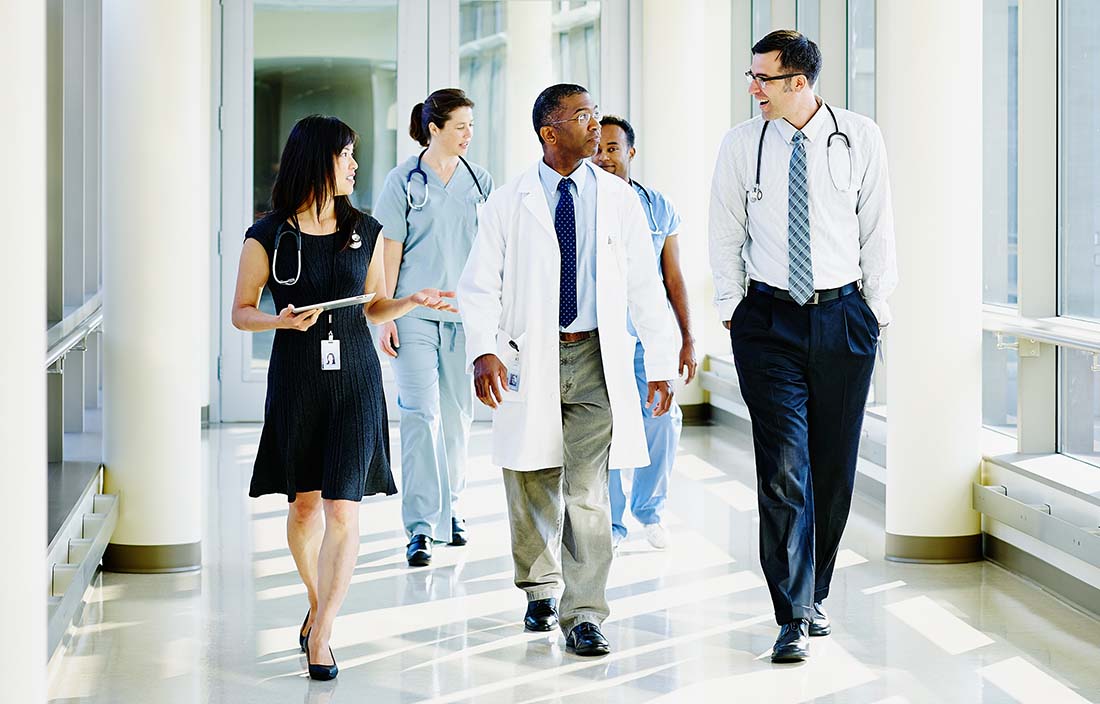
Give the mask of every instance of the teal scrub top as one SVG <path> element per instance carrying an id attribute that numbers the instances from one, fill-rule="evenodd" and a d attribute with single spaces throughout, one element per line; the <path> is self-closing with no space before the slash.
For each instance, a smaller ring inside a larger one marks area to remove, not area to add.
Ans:
<path id="1" fill-rule="evenodd" d="M 681 218 L 664 195 L 657 191 L 645 187 L 638 183 L 631 180 L 631 184 L 639 196 L 651 233 L 659 270 L 663 278 L 662 259 L 662 253 L 667 237 L 678 233 L 681 223 Z"/>
<path id="2" fill-rule="evenodd" d="M 477 232 L 479 206 L 482 192 L 487 198 L 493 187 L 492 178 L 485 169 L 467 160 L 477 179 L 477 184 L 469 171 L 460 161 L 446 186 L 431 168 L 422 162 L 421 168 L 427 178 L 426 188 L 420 173 L 415 174 L 410 185 L 413 203 L 420 204 L 427 197 L 427 201 L 421 210 L 409 207 L 406 198 L 408 175 L 416 168 L 417 156 L 412 156 L 388 173 L 371 215 L 382 224 L 382 234 L 386 239 L 403 243 L 404 249 L 394 297 L 401 298 L 425 288 L 436 288 L 447 291 L 455 291 Z M 418 307 L 407 315 L 418 318 L 450 322 L 461 322 L 458 314 Z"/>

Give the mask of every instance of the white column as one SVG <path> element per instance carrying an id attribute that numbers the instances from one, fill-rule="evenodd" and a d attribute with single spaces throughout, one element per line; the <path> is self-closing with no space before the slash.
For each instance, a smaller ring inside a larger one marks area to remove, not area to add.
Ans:
<path id="1" fill-rule="evenodd" d="M 751 4 L 749 0 L 705 0 L 704 47 L 705 52 L 704 71 L 705 90 L 701 93 L 702 145 L 702 166 L 696 177 L 687 182 L 702 191 L 705 209 L 693 230 L 683 234 L 700 240 L 706 248 L 711 180 L 719 147 L 729 128 L 751 117 L 746 83 L 739 74 L 751 64 Z M 703 270 L 693 272 L 699 280 L 701 295 L 692 298 L 693 305 L 701 305 L 701 311 L 694 319 L 697 355 L 702 362 L 704 354 L 719 356 L 731 354 L 729 334 L 718 319 L 717 308 L 713 305 L 714 293 L 713 279 L 709 267 L 709 257 L 705 249 L 699 255 Z M 709 396 L 704 396 L 703 401 L 709 401 Z M 681 247 L 688 238 L 683 237 Z"/>
<path id="2" fill-rule="evenodd" d="M 531 119 L 534 102 L 541 91 L 553 84 L 552 21 L 552 2 L 543 0 L 536 2 L 508 3 L 506 10 L 507 39 L 506 82 L 507 119 L 504 126 L 506 133 L 506 174 L 502 177 L 494 176 L 498 184 L 521 174 L 541 156 L 541 149 Z"/>
<path id="3" fill-rule="evenodd" d="M 699 185 L 701 181 L 708 183 L 713 164 L 709 153 L 701 149 L 685 149 L 681 140 L 668 138 L 679 133 L 698 118 L 697 106 L 701 96 L 706 95 L 706 48 L 698 33 L 707 23 L 704 0 L 685 0 L 676 3 L 648 2 L 644 4 L 642 76 L 644 85 L 651 88 L 643 92 L 642 113 L 645 117 L 645 130 L 637 134 L 636 149 L 645 155 L 645 184 L 661 192 L 671 201 L 683 220 L 679 240 L 680 258 L 696 333 L 702 333 L 699 324 L 711 303 L 706 299 L 705 282 L 709 275 L 705 233 L 709 190 Z M 689 405 L 702 403 L 702 388 L 697 382 L 677 394 L 679 403 Z M 697 344 L 701 353 L 703 343 L 700 339 Z"/>
<path id="4" fill-rule="evenodd" d="M 0 4 L 0 80 L 14 101 L 12 109 L 0 111 L 0 149 L 9 168 L 0 169 L 0 191 L 9 203 L 18 204 L 0 246 L 19 253 L 18 265 L 8 266 L 0 280 L 0 295 L 5 300 L 19 300 L 20 313 L 8 319 L 4 345 L 0 345 L 0 438 L 5 493 L 8 499 L 0 513 L 0 533 L 4 540 L 4 576 L 0 581 L 0 603 L 5 604 L 5 638 L 0 639 L 0 678 L 3 682 L 3 700 L 15 702 L 46 702 L 46 517 L 46 391 L 44 370 L 46 317 L 45 201 L 46 163 L 46 45 L 45 2 L 9 2 Z"/>
<path id="5" fill-rule="evenodd" d="M 202 303 L 200 260 L 208 225 L 205 163 L 202 136 L 204 74 L 201 3 L 185 0 L 105 0 L 103 11 L 103 77 L 104 447 L 106 491 L 120 494 L 120 519 L 104 559 L 105 566 L 122 571 L 172 571 L 200 566 L 200 427 L 199 324 L 206 311 Z"/>
<path id="6" fill-rule="evenodd" d="M 929 0 L 919 3 L 879 3 L 877 22 L 877 113 L 889 154 L 895 211 L 900 284 L 890 300 L 895 320 L 887 332 L 890 339 L 886 514 L 886 553 L 890 559 L 939 562 L 981 559 L 980 517 L 971 507 L 971 483 L 978 478 L 981 459 L 981 269 L 982 141 L 973 130 L 958 130 L 959 118 L 982 125 L 982 92 L 966 82 L 952 79 L 960 66 L 982 66 L 982 3 L 959 3 L 954 0 Z"/>

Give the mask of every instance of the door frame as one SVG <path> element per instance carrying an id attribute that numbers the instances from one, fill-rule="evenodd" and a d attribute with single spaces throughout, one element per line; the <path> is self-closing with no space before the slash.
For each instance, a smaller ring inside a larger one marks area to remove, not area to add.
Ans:
<path id="1" fill-rule="evenodd" d="M 244 232 L 252 223 L 253 150 L 254 0 L 219 0 L 215 12 L 215 41 L 220 45 L 220 70 L 215 77 L 218 152 L 213 172 L 218 197 L 214 206 L 215 274 L 219 294 L 211 297 L 217 301 L 217 352 L 214 364 L 217 392 L 212 395 L 211 420 L 219 422 L 262 422 L 266 392 L 266 372 L 252 367 L 252 335 L 235 329 L 231 321 L 231 307 Z M 429 82 L 429 0 L 399 0 L 397 54 L 398 106 L 421 99 Z M 435 31 L 457 31 L 458 0 L 447 0 L 438 7 L 436 25 L 446 24 Z M 383 377 L 388 399 L 395 399 L 392 371 L 383 359 Z M 412 148 L 398 130 L 397 159 L 403 159 Z M 457 50 L 453 58 L 457 75 Z M 391 413 L 397 412 L 391 400 Z"/>

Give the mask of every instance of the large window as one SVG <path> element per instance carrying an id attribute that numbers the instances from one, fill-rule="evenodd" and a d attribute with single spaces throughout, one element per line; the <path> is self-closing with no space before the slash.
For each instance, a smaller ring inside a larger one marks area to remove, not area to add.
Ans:
<path id="1" fill-rule="evenodd" d="M 542 88 L 557 82 L 577 83 L 586 87 L 598 104 L 601 92 L 600 50 L 601 4 L 595 0 L 534 0 L 518 3 L 501 0 L 462 0 L 460 4 L 460 84 L 475 103 L 475 136 L 470 145 L 470 158 L 488 169 L 497 183 L 502 183 L 528 164 L 526 156 L 537 141 L 528 120 L 534 99 Z"/>
<path id="2" fill-rule="evenodd" d="M 847 65 L 848 69 L 847 92 L 847 106 L 850 110 L 874 118 L 875 111 L 875 0 L 849 0 L 847 8 L 848 14 L 848 46 Z"/>
<path id="3" fill-rule="evenodd" d="M 552 19 L 554 35 L 554 59 L 555 75 L 558 80 L 573 82 L 583 85 L 597 98 L 601 95 L 600 64 L 600 2 L 596 0 L 554 0 L 554 14 Z"/>
<path id="4" fill-rule="evenodd" d="M 982 123 L 983 155 L 983 302 L 1012 306 L 1017 304 L 1018 180 L 1017 158 L 1018 144 L 1018 0 L 985 0 L 983 23 L 983 99 L 985 107 Z"/>
<path id="5" fill-rule="evenodd" d="M 46 203 L 45 242 L 34 240 L 33 245 L 46 247 L 46 312 L 48 345 L 56 344 L 64 334 L 88 317 L 99 305 L 97 296 L 102 286 L 101 188 L 99 175 L 101 167 L 100 110 L 102 14 L 101 3 L 48 0 L 46 7 Z M 101 373 L 101 347 L 98 336 L 91 336 L 51 366 L 47 379 L 47 420 L 48 456 L 51 463 L 67 459 L 101 459 L 98 442 L 70 444 L 66 450 L 66 435 L 85 432 L 85 411 L 98 408 Z M 7 164 L 8 169 L 17 169 L 19 165 Z"/>
<path id="6" fill-rule="evenodd" d="M 1017 431 L 1018 352 L 1015 348 L 1016 339 L 1008 336 L 1000 336 L 988 331 L 983 333 L 982 398 L 982 416 L 984 425 L 998 431 L 1016 437 Z"/>
<path id="7" fill-rule="evenodd" d="M 1100 91 L 1089 77 L 1095 75 L 1100 54 L 1100 5 L 1092 0 L 1062 0 L 1061 5 L 1061 51 L 1059 77 L 1060 124 L 1059 128 L 1060 150 L 1059 285 L 1060 315 L 1100 321 Z"/>
<path id="8" fill-rule="evenodd" d="M 1063 0 L 1059 4 L 1061 15 L 1059 78 L 1059 135 L 1060 145 L 1059 176 L 1058 269 L 1059 315 L 1089 321 L 1100 321 L 1100 92 L 1094 82 L 1081 80 L 1095 72 L 1100 45 L 1100 5 L 1090 0 Z M 1063 348 L 1059 356 L 1059 450 L 1064 453 L 1100 467 L 1100 357 L 1089 352 Z"/>
<path id="9" fill-rule="evenodd" d="M 1074 349 L 1062 349 L 1060 356 L 1061 375 L 1060 402 L 1060 452 L 1100 467 L 1100 359 L 1096 354 Z"/>
<path id="10" fill-rule="evenodd" d="M 460 84 L 475 103 L 475 136 L 470 145 L 469 158 L 481 165 L 499 180 L 506 167 L 504 140 L 491 137 L 502 131 L 505 112 L 506 88 L 505 75 L 507 54 L 506 3 L 495 0 L 464 0 L 460 7 Z"/>

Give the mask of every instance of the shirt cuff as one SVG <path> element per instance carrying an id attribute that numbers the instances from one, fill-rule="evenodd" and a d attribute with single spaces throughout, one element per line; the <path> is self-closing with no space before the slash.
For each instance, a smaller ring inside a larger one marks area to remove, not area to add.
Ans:
<path id="1" fill-rule="evenodd" d="M 867 304 L 875 316 L 880 326 L 883 327 L 892 322 L 892 315 L 886 299 L 866 299 Z"/>
<path id="2" fill-rule="evenodd" d="M 720 322 L 724 323 L 730 320 L 736 308 L 745 296 L 731 296 L 731 297 L 719 300 L 716 304 L 718 311 Z"/>
<path id="3" fill-rule="evenodd" d="M 466 343 L 467 361 L 466 373 L 471 374 L 474 372 L 474 362 L 480 357 L 486 354 L 491 354 L 496 355 L 497 351 L 496 338 L 490 335 L 482 336 L 472 336 L 468 334 Z"/>

